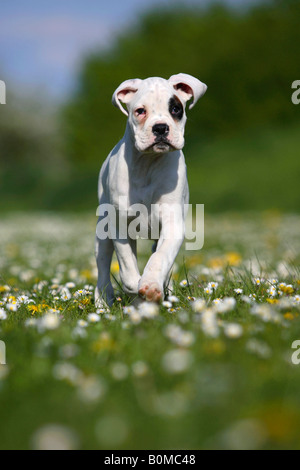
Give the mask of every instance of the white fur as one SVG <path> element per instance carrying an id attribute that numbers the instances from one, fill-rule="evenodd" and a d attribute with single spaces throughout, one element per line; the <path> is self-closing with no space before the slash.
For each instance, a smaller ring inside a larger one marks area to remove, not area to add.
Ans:
<path id="1" fill-rule="evenodd" d="M 163 293 L 171 269 L 184 238 L 184 221 L 186 216 L 184 205 L 188 203 L 189 196 L 185 162 L 182 150 L 184 143 L 184 129 L 186 121 L 185 110 L 181 120 L 175 120 L 169 111 L 169 99 L 175 95 L 185 109 L 186 102 L 193 97 L 192 107 L 205 92 L 207 87 L 197 79 L 187 74 L 177 74 L 167 80 L 157 77 L 152 77 L 144 80 L 136 79 L 124 81 L 115 91 L 112 101 L 128 118 L 125 134 L 106 159 L 100 171 L 98 191 L 100 204 L 110 203 L 119 211 L 126 211 L 128 222 L 130 221 L 129 206 L 139 202 L 146 206 L 149 214 L 151 214 L 151 204 L 157 204 L 155 217 L 159 218 L 161 228 L 158 238 L 157 248 L 150 258 L 142 274 L 139 272 L 136 255 L 136 240 L 129 238 L 122 240 L 118 238 L 101 240 L 96 237 L 96 254 L 98 269 L 98 280 L 96 292 L 96 302 L 100 305 L 113 303 L 114 295 L 110 277 L 110 267 L 112 255 L 115 249 L 120 268 L 120 275 L 124 291 L 134 296 L 139 296 L 153 302 L 163 300 Z M 157 143 L 152 127 L 157 124 L 166 124 L 169 128 L 167 142 Z M 173 220 L 169 213 L 172 206 L 180 204 L 182 210 L 176 213 L 177 220 Z M 172 237 L 175 228 L 182 227 L 180 236 Z M 145 114 L 139 115 L 137 109 L 145 109 Z M 150 217 L 142 223 L 150 225 Z M 125 207 L 119 207 L 120 200 L 124 202 Z M 121 103 L 127 106 L 126 112 Z"/>

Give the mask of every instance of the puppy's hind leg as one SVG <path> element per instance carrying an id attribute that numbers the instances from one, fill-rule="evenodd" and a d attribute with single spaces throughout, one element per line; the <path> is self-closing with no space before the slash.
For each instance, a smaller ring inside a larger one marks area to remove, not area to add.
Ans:
<path id="1" fill-rule="evenodd" d="M 97 286 L 95 292 L 95 303 L 98 308 L 105 307 L 108 305 L 111 306 L 114 300 L 114 293 L 110 278 L 110 269 L 112 257 L 114 249 L 113 241 L 109 238 L 103 239 L 105 240 L 99 239 L 96 235 L 95 247 L 96 259 L 98 270 L 98 279 Z"/>

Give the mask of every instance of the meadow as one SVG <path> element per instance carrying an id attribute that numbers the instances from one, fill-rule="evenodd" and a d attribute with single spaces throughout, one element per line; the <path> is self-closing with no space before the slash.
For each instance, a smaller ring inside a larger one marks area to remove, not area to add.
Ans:
<path id="1" fill-rule="evenodd" d="M 93 299 L 96 271 L 93 251 L 96 217 L 90 214 L 28 213 L 11 213 L 2 216 L 0 231 L 0 339 L 6 343 L 6 365 L 0 365 L 0 449 L 9 449 L 267 449 L 299 448 L 300 409 L 299 404 L 300 366 L 293 362 L 293 342 L 300 339 L 299 311 L 300 307 L 300 216 L 269 211 L 260 213 L 205 215 L 205 242 L 202 251 L 180 252 L 173 270 L 173 287 L 160 307 L 147 303 L 136 309 L 129 305 L 119 283 L 117 261 L 112 263 L 112 274 L 117 292 L 116 302 L 110 310 L 96 310 Z M 143 240 L 139 246 L 141 263 L 145 262 L 150 252 L 150 244 Z"/>

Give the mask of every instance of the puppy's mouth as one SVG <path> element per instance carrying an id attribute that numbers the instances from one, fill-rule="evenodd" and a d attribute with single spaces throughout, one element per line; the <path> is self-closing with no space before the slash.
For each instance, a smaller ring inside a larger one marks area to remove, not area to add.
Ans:
<path id="1" fill-rule="evenodd" d="M 156 138 L 156 139 L 153 144 L 150 145 L 147 150 L 149 151 L 151 150 L 157 153 L 167 152 L 168 151 L 175 150 L 175 147 L 172 145 L 168 139 L 160 137 L 161 138 Z"/>

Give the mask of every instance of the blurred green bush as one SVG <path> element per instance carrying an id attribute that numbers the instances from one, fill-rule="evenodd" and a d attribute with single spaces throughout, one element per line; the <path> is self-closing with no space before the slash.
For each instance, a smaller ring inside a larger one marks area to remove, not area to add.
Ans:
<path id="1" fill-rule="evenodd" d="M 159 76 L 167 78 L 174 73 L 183 72 L 196 76 L 209 85 L 207 93 L 188 115 L 185 152 L 188 166 L 192 203 L 205 203 L 207 211 L 277 208 L 286 211 L 298 211 L 300 207 L 299 180 L 300 108 L 291 103 L 291 83 L 299 77 L 299 38 L 300 4 L 299 0 L 274 0 L 243 11 L 215 4 L 206 9 L 190 9 L 177 7 L 171 10 L 155 8 L 116 38 L 112 47 L 86 58 L 79 76 L 76 90 L 61 112 L 60 131 L 64 146 L 61 160 L 63 170 L 59 170 L 60 180 L 51 187 L 46 174 L 43 189 L 38 182 L 28 183 L 35 173 L 31 171 L 26 183 L 35 197 L 28 198 L 28 205 L 56 209 L 94 209 L 97 204 L 96 196 L 98 171 L 107 154 L 124 132 L 126 118 L 111 105 L 111 95 L 120 82 L 128 78 Z M 11 149 L 6 143 L 0 152 L 11 159 Z M 0 125 L 0 145 L 6 130 Z M 45 161 L 51 166 L 51 155 Z"/>

